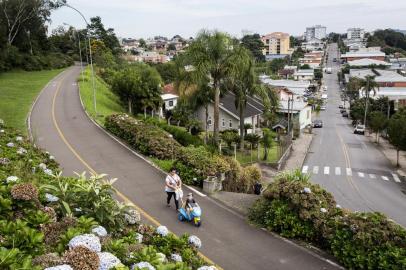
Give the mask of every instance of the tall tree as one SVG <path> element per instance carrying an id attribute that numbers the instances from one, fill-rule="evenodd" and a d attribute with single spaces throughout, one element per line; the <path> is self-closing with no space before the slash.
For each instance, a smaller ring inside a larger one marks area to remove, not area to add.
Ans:
<path id="1" fill-rule="evenodd" d="M 400 150 L 406 150 L 406 111 L 405 109 L 401 109 L 400 111 L 393 115 L 388 124 L 388 128 L 389 142 L 396 148 L 397 152 L 397 165 L 399 168 L 399 154 Z"/>
<path id="2" fill-rule="evenodd" d="M 262 50 L 263 50 L 264 46 L 264 45 L 259 34 L 254 34 L 250 35 L 245 35 L 241 40 L 241 44 L 249 50 L 250 50 L 252 54 L 258 62 L 262 62 L 265 61 L 265 57 Z"/>
<path id="3" fill-rule="evenodd" d="M 379 143 L 379 133 L 383 130 L 384 130 L 387 124 L 387 119 L 385 114 L 379 111 L 374 111 L 370 113 L 369 118 L 369 125 L 372 131 L 375 132 L 376 136 L 376 142 Z"/>
<path id="4" fill-rule="evenodd" d="M 209 86 L 213 89 L 214 95 L 214 136 L 213 136 L 215 143 L 219 143 L 219 123 L 220 101 L 220 89 L 222 81 L 228 77 L 230 68 L 232 64 L 231 59 L 234 53 L 234 48 L 237 44 L 226 34 L 218 31 L 202 31 L 187 49 L 186 54 L 189 64 L 188 68 L 190 72 L 190 76 L 187 77 L 194 83 L 198 82 L 209 81 Z"/>
<path id="5" fill-rule="evenodd" d="M 235 97 L 235 106 L 239 113 L 240 125 L 239 123 L 240 135 L 240 148 L 242 149 L 244 145 L 244 138 L 245 134 L 244 129 L 244 115 L 248 100 L 251 97 L 260 97 L 264 99 L 267 99 L 266 89 L 260 84 L 257 76 L 254 70 L 254 60 L 250 52 L 245 47 L 239 46 L 235 48 L 235 53 L 232 58 L 233 66 L 230 76 L 224 81 L 225 88 L 233 93 Z"/>
<path id="6" fill-rule="evenodd" d="M 367 123 L 367 116 L 369 102 L 370 94 L 372 91 L 374 96 L 375 96 L 377 88 L 378 89 L 379 89 L 379 85 L 378 84 L 375 80 L 375 77 L 373 76 L 367 75 L 361 82 L 362 91 L 364 92 L 365 100 L 365 107 L 364 120 L 363 122 L 366 127 Z"/>
<path id="7" fill-rule="evenodd" d="M 92 17 L 90 20 L 90 25 L 88 26 L 88 30 L 90 34 L 90 36 L 94 39 L 103 41 L 103 42 L 107 48 L 109 48 L 114 55 L 118 55 L 121 51 L 120 43 L 119 42 L 114 32 L 114 29 L 112 28 L 105 29 L 100 17 L 98 16 L 96 17 Z"/>

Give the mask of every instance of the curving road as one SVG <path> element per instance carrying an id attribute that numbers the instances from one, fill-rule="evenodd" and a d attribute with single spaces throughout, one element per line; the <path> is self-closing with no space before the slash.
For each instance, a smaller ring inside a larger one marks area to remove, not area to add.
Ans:
<path id="1" fill-rule="evenodd" d="M 190 224 L 178 222 L 175 209 L 166 207 L 164 199 L 164 174 L 150 165 L 141 158 L 109 136 L 89 119 L 82 108 L 76 83 L 76 79 L 79 74 L 79 67 L 72 67 L 51 81 L 47 87 L 43 90 L 34 106 L 30 119 L 32 134 L 37 145 L 51 153 L 56 157 L 66 175 L 72 175 L 74 171 L 78 172 L 87 171 L 102 173 L 107 173 L 110 177 L 119 179 L 114 185 L 120 191 L 119 196 L 126 201 L 130 201 L 144 210 L 145 214 L 152 223 L 160 223 L 165 225 L 176 234 L 188 233 L 197 235 L 203 242 L 202 253 L 225 269 L 336 269 L 340 268 L 327 260 L 301 247 L 247 224 L 244 218 L 209 197 L 196 197 L 203 210 L 203 225 L 199 228 L 195 228 Z"/>

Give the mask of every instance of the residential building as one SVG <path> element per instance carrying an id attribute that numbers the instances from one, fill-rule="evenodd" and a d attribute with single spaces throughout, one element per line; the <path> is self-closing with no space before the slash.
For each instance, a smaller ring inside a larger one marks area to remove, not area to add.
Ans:
<path id="1" fill-rule="evenodd" d="M 325 44 L 322 40 L 314 38 L 311 39 L 307 41 L 302 43 L 301 48 L 306 51 L 319 51 L 324 50 Z"/>
<path id="2" fill-rule="evenodd" d="M 307 102 L 299 101 L 294 101 L 290 103 L 286 100 L 280 100 L 278 113 L 282 114 L 286 120 L 287 118 L 288 113 L 294 114 L 293 115 L 293 121 L 297 123 L 301 131 L 302 130 L 312 124 L 312 108 Z"/>
<path id="3" fill-rule="evenodd" d="M 317 25 L 309 27 L 306 28 L 305 37 L 306 41 L 309 41 L 313 39 L 318 39 L 320 40 L 326 38 L 327 34 L 327 31 L 325 26 Z"/>
<path id="4" fill-rule="evenodd" d="M 321 63 L 322 63 L 324 51 L 313 51 L 309 53 L 307 53 L 303 56 L 305 57 L 299 59 L 299 63 L 300 65 L 304 65 L 306 64 L 310 66 L 312 68 L 316 68 L 320 67 Z"/>
<path id="5" fill-rule="evenodd" d="M 293 52 L 290 48 L 290 38 L 289 34 L 280 32 L 276 32 L 265 35 L 261 39 L 264 44 L 263 54 L 264 54 L 267 59 L 281 58 L 285 57 Z"/>
<path id="6" fill-rule="evenodd" d="M 345 62 L 353 61 L 354 60 L 367 59 L 371 59 L 383 61 L 385 60 L 385 53 L 380 51 L 378 48 L 374 47 L 372 48 L 361 48 L 357 51 L 353 52 L 348 52 L 344 54 L 341 55 L 341 59 Z"/>
<path id="7" fill-rule="evenodd" d="M 145 52 L 140 55 L 141 61 L 145 62 L 154 63 L 165 63 L 169 61 L 171 61 L 170 60 L 168 56 L 163 54 L 159 54 L 158 52 L 152 51 L 148 51 L 146 52 Z"/>
<path id="8" fill-rule="evenodd" d="M 378 83 L 380 87 L 405 87 L 405 93 L 406 91 L 406 77 L 400 74 L 395 71 L 390 70 L 374 69 L 351 69 L 349 73 L 346 77 L 346 81 L 348 82 L 351 77 L 355 77 L 363 79 L 367 76 L 374 76 L 374 80 Z"/>
<path id="9" fill-rule="evenodd" d="M 228 93 L 221 98 L 220 101 L 219 127 L 220 131 L 226 130 L 233 129 L 239 130 L 240 121 L 239 112 L 235 106 L 235 97 L 232 93 Z M 253 133 L 260 132 L 259 126 L 263 112 L 264 108 L 263 104 L 259 101 L 254 98 L 249 97 L 246 106 L 244 113 L 244 124 L 252 124 L 252 130 L 248 130 L 248 133 Z M 214 131 L 214 124 L 213 105 L 211 102 L 208 106 L 208 112 L 207 127 L 209 131 Z M 199 120 L 204 124 L 206 115 L 205 108 L 200 107 L 196 113 Z"/>
<path id="10" fill-rule="evenodd" d="M 353 60 L 348 62 L 347 64 L 351 67 L 358 67 L 356 68 L 363 67 L 370 67 L 372 66 L 379 67 L 377 66 L 382 67 L 384 68 L 389 67 L 393 64 L 384 61 L 366 58 L 365 59 Z"/>
<path id="11" fill-rule="evenodd" d="M 349 28 L 347 31 L 347 39 L 350 40 L 360 40 L 364 39 L 365 34 L 365 30 L 361 28 Z"/>
<path id="12" fill-rule="evenodd" d="M 297 99 L 301 99 L 307 90 L 315 86 L 309 82 L 311 81 L 304 81 L 284 80 L 273 80 L 268 77 L 264 76 L 261 76 L 260 79 L 263 83 L 272 87 L 277 88 L 283 87 L 288 89 L 289 91 L 293 92 Z"/>
<path id="13" fill-rule="evenodd" d="M 296 80 L 301 81 L 310 81 L 314 80 L 314 69 L 299 69 L 293 74 L 293 78 Z"/>

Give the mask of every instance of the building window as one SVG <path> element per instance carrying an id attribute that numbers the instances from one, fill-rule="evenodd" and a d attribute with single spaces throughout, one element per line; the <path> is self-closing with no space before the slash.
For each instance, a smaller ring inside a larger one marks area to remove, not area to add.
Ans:
<path id="1" fill-rule="evenodd" d="M 169 103 L 169 107 L 173 107 L 173 100 L 170 100 Z"/>
<path id="2" fill-rule="evenodd" d="M 208 127 L 209 126 L 213 125 L 212 124 L 212 119 L 210 115 L 207 120 Z"/>
<path id="3" fill-rule="evenodd" d="M 225 127 L 225 121 L 223 117 L 222 122 L 222 127 Z"/>
<path id="4" fill-rule="evenodd" d="M 232 128 L 232 120 L 230 118 L 229 123 L 229 128 Z"/>

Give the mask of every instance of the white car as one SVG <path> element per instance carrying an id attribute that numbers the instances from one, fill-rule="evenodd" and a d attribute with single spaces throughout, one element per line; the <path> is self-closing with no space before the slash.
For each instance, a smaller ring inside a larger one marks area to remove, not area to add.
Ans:
<path id="1" fill-rule="evenodd" d="M 354 130 L 354 134 L 360 134 L 364 135 L 365 133 L 365 125 L 357 125 Z"/>

